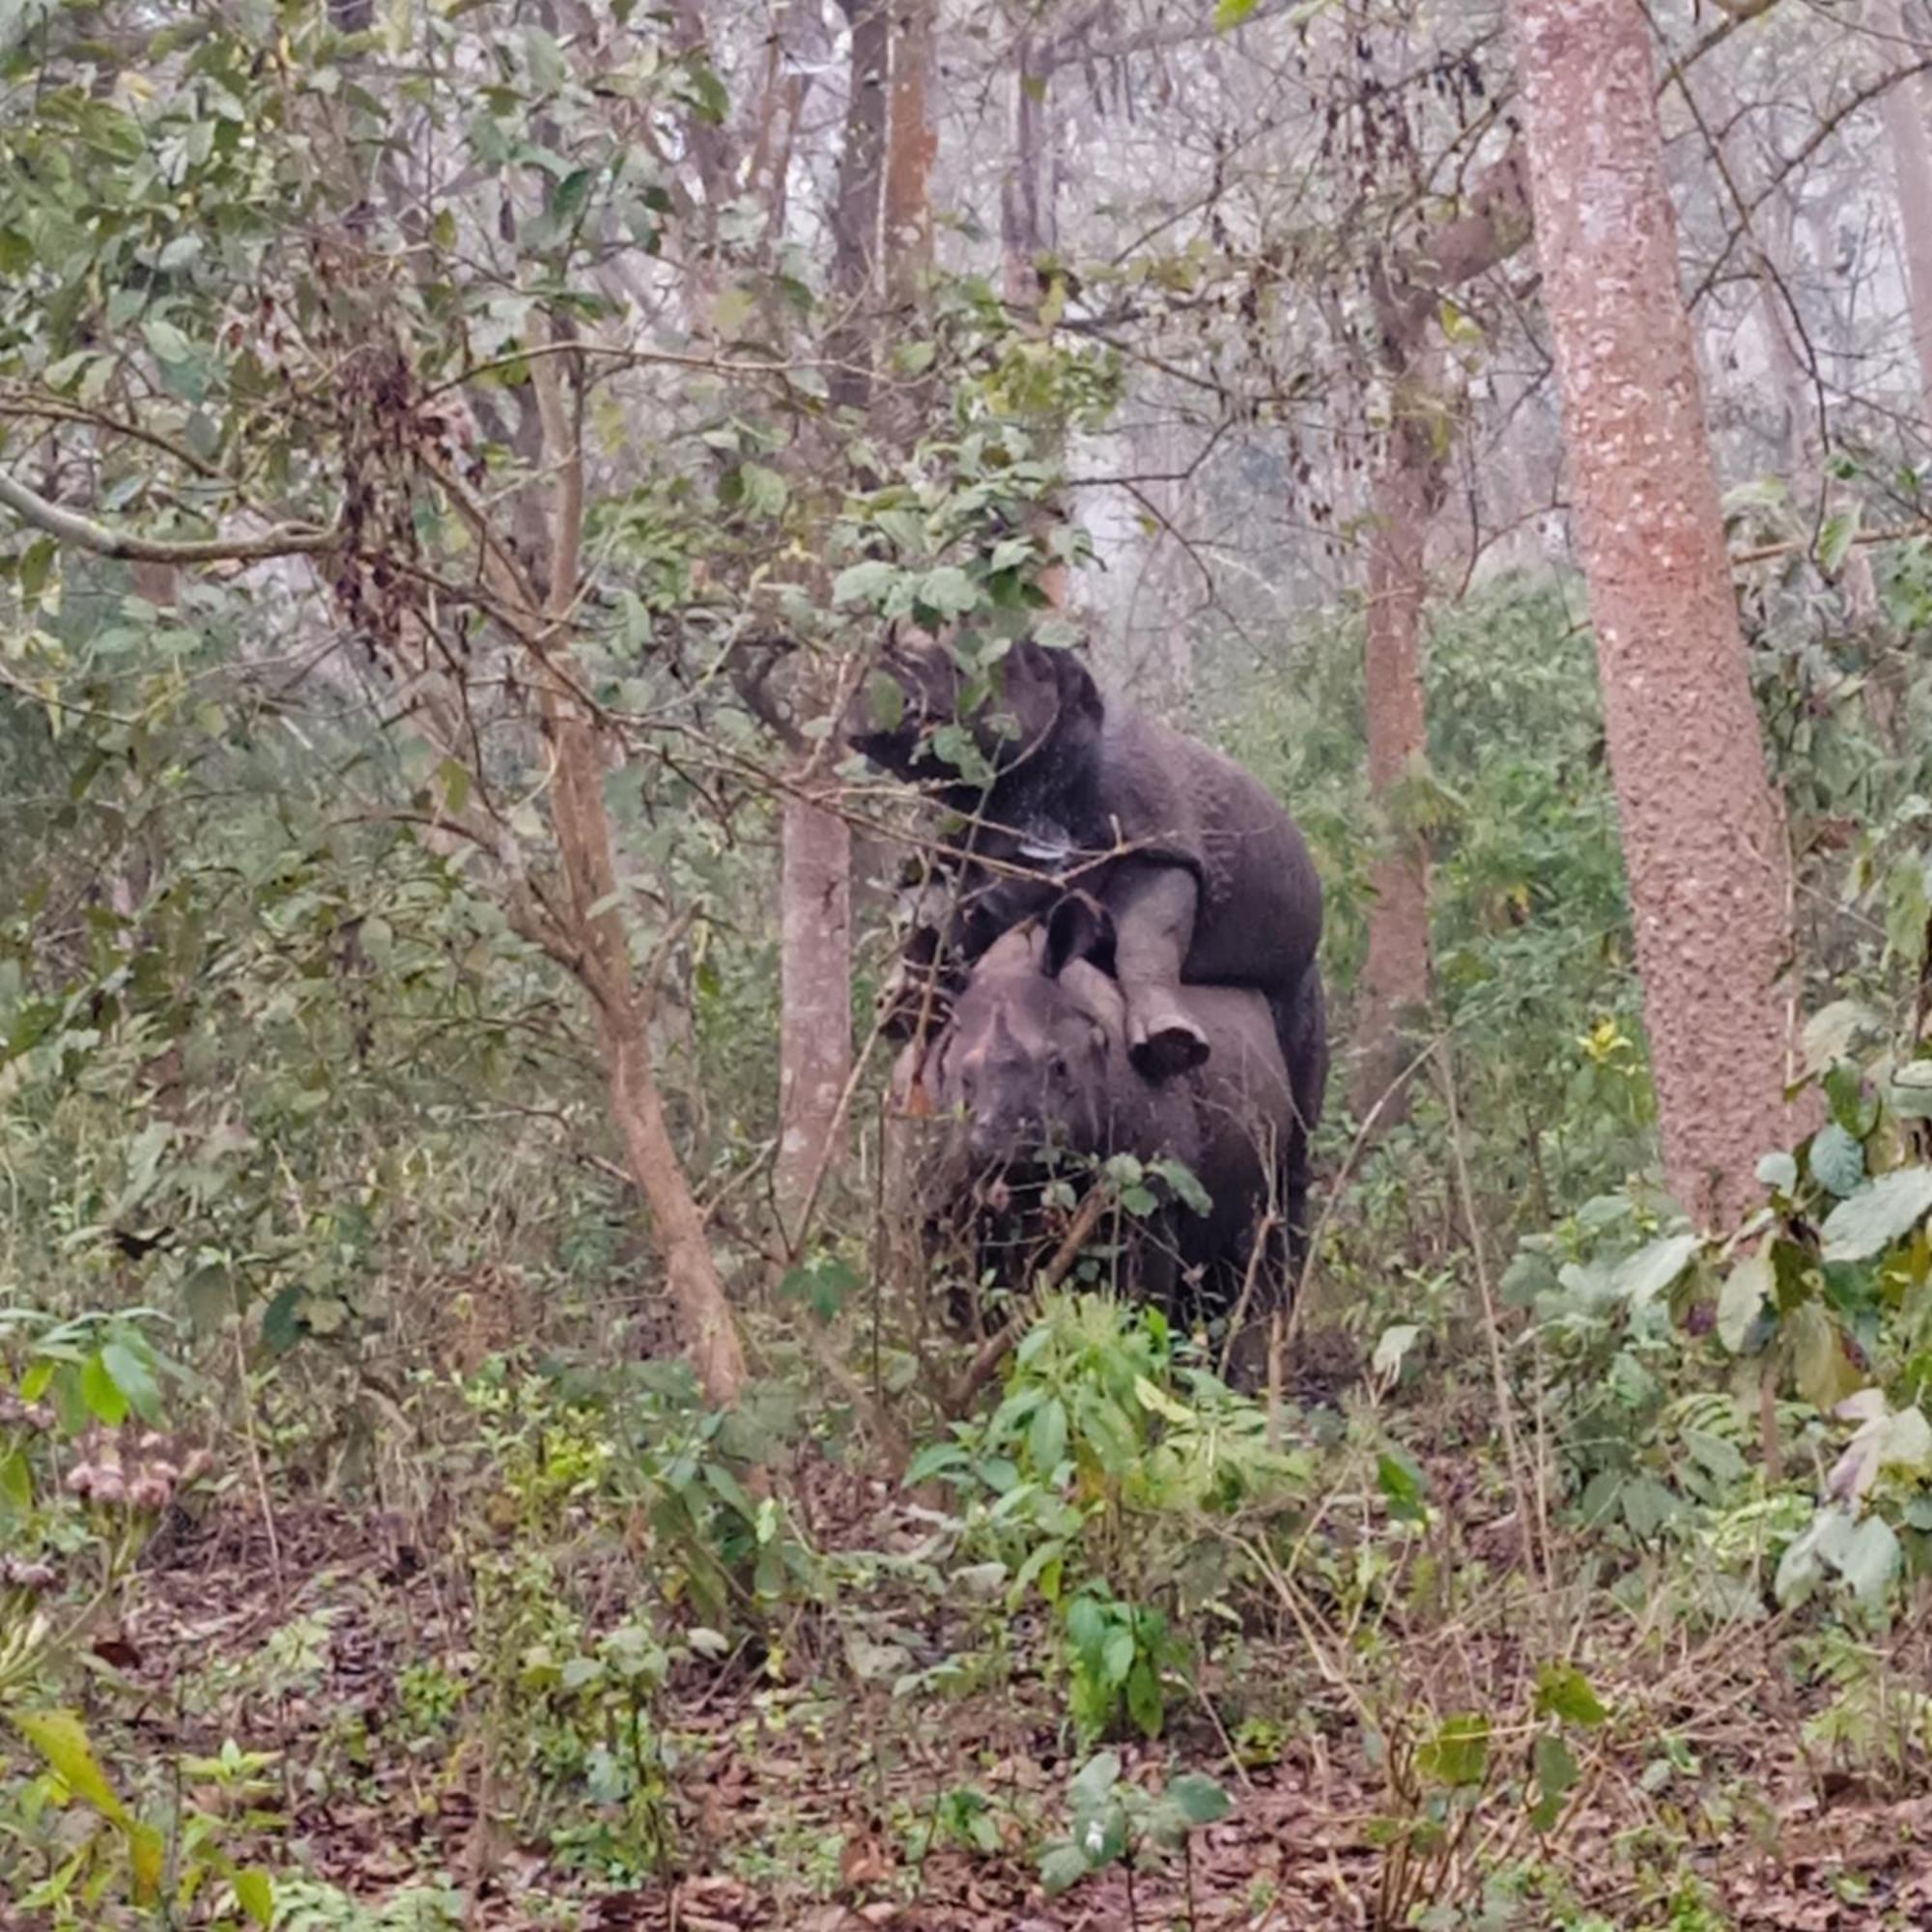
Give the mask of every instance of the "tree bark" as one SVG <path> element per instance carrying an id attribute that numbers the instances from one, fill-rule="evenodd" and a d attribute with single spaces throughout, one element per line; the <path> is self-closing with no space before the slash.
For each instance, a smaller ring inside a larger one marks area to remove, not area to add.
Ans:
<path id="1" fill-rule="evenodd" d="M 1910 74 L 1886 90 L 1880 100 L 1896 180 L 1913 342 L 1919 384 L 1919 405 L 1925 424 L 1932 425 L 1932 132 L 1928 132 L 1927 104 L 1918 77 Z M 1890 54 L 1900 64 L 1922 57 L 1918 37 L 1908 24 L 1902 0 L 1873 0 L 1867 11 L 1867 25 L 1891 43 Z"/>
<path id="2" fill-rule="evenodd" d="M 1371 487 L 1364 656 L 1369 774 L 1387 841 L 1373 869 L 1367 955 L 1357 1014 L 1350 1101 L 1357 1116 L 1402 1119 L 1407 1095 L 1395 1090 L 1413 1052 L 1406 1021 L 1428 1009 L 1432 995 L 1428 844 L 1421 831 L 1406 823 L 1402 787 L 1426 770 L 1427 739 L 1421 654 L 1429 535 L 1445 500 L 1453 430 L 1446 357 L 1435 336 L 1442 294 L 1490 271 L 1520 247 L 1529 235 L 1520 154 L 1514 148 L 1475 184 L 1466 210 L 1438 224 L 1422 248 L 1383 260 L 1371 282 L 1393 387 L 1393 420 Z"/>
<path id="3" fill-rule="evenodd" d="M 847 1140 L 846 1093 L 851 1073 L 850 978 L 851 836 L 843 817 L 805 796 L 786 795 L 781 821 L 781 974 L 780 1135 L 774 1172 L 775 1202 L 788 1247 L 799 1247 L 824 1179 L 841 1166 Z M 832 312 L 828 342 L 835 364 L 828 387 L 838 408 L 864 411 L 872 399 L 890 108 L 899 108 L 902 74 L 894 74 L 893 18 L 886 0 L 840 0 L 851 29 L 849 93 L 833 216 L 834 255 L 829 292 Z M 808 668 L 793 696 L 800 711 L 809 716 L 826 695 L 816 671 Z M 930 150 L 908 135 L 903 159 L 919 166 L 921 197 Z M 904 109 L 924 115 L 923 73 Z M 809 785 L 821 759 L 808 755 L 803 775 Z M 899 139 L 894 135 L 893 159 L 901 160 Z M 909 209 L 900 209 L 900 220 L 918 221 Z"/>
<path id="4" fill-rule="evenodd" d="M 1596 634 L 1668 1183 L 1686 1209 L 1707 1228 L 1736 1217 L 1754 1197 L 1757 1157 L 1790 1139 L 1796 1124 L 1784 1098 L 1795 1015 L 1785 978 L 1791 955 L 1790 863 L 1781 808 L 1769 783 L 1735 603 L 1691 333 L 1677 279 L 1676 225 L 1666 185 L 1650 33 L 1640 0 L 1512 0 L 1545 298 L 1554 343 L 1572 483 Z"/>
<path id="5" fill-rule="evenodd" d="M 1429 534 L 1446 493 L 1446 448 L 1439 434 L 1444 404 L 1432 372 L 1439 357 L 1425 352 L 1397 380 L 1394 421 L 1372 484 L 1364 662 L 1369 774 L 1372 796 L 1384 815 L 1384 845 L 1373 867 L 1367 952 L 1354 1030 L 1359 1042 L 1350 1098 L 1355 1114 L 1365 1118 L 1398 1082 L 1409 1055 L 1408 1022 L 1429 1007 L 1432 994 L 1428 846 L 1422 832 L 1404 822 L 1402 786 L 1426 767 L 1427 738 L 1421 662 L 1421 632 L 1428 586 L 1426 553 Z M 1381 1112 L 1384 1121 L 1402 1118 L 1406 1097 L 1395 1093 Z"/>
<path id="6" fill-rule="evenodd" d="M 650 1036 L 651 987 L 636 974 L 624 923 L 596 724 L 546 664 L 538 671 L 542 722 L 554 757 L 552 817 L 567 890 L 562 937 L 595 1011 L 611 1111 L 624 1147 L 629 1169 L 652 1215 L 682 1342 L 708 1399 L 722 1406 L 736 1403 L 747 1376 L 744 1356 L 723 1282 L 711 1253 L 703 1219 L 670 1137 L 658 1089 Z M 545 615 L 557 636 L 566 638 L 577 604 L 584 490 L 580 426 L 567 407 L 555 357 L 535 357 L 530 364 L 556 495 Z M 567 658 L 567 651 L 552 643 L 548 655 Z"/>

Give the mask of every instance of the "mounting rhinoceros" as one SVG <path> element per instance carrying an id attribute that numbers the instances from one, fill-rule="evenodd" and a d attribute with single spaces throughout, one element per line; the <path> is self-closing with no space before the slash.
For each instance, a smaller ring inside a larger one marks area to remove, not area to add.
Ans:
<path id="1" fill-rule="evenodd" d="M 1322 916 L 1320 882 L 1299 829 L 1262 784 L 1231 760 L 1128 704 L 1105 699 L 1071 652 L 1016 642 L 997 667 L 997 694 L 959 717 L 964 679 L 951 648 L 923 637 L 890 647 L 881 669 L 897 694 L 869 687 L 847 719 L 847 740 L 878 767 L 931 787 L 959 824 L 941 884 L 952 888 L 942 906 L 923 905 L 903 952 L 902 993 L 936 969 L 944 991 L 1003 933 L 1074 885 L 1098 898 L 1112 917 L 1125 1042 L 1136 1066 L 1155 1077 L 1199 1065 L 1212 1047 L 1181 986 L 1250 988 L 1267 1002 L 1307 1119 L 1318 1114 L 1328 1059 L 1316 958 Z M 941 753 L 945 725 L 964 726 L 991 780 L 970 783 Z"/>
<path id="2" fill-rule="evenodd" d="M 1145 1162 L 1171 1157 L 1190 1170 L 1209 1197 L 1206 1212 L 1171 1195 L 1141 1245 L 1137 1286 L 1152 1297 L 1170 1299 L 1182 1273 L 1198 1283 L 1197 1303 L 1210 1314 L 1231 1311 L 1251 1280 L 1249 1314 L 1268 1314 L 1290 1291 L 1305 1216 L 1310 1123 L 1278 1042 L 1274 1014 L 1259 993 L 1227 987 L 1185 986 L 1176 998 L 1208 1050 L 1197 1066 L 1155 1082 L 1137 1069 L 1128 1052 L 1125 995 L 1108 970 L 1118 938 L 1105 912 L 1078 895 L 1064 899 L 1046 921 L 1029 921 L 999 938 L 971 969 L 937 1037 L 907 1043 L 895 1072 L 899 1109 L 920 1119 L 924 1156 L 914 1163 L 917 1208 L 931 1224 L 983 1233 L 1022 1198 L 1047 1149 L 1077 1157 L 1132 1153 Z M 1305 979 L 1304 1032 L 1321 1037 L 1321 980 L 1312 971 Z"/>

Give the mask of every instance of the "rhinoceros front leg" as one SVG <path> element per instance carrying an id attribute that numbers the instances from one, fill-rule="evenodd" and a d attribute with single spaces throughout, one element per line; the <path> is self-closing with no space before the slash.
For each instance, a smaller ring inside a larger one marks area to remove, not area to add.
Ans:
<path id="1" fill-rule="evenodd" d="M 1181 969 L 1192 941 L 1198 903 L 1198 886 L 1190 872 L 1179 867 L 1129 864 L 1119 868 L 1105 895 L 1116 931 L 1116 976 L 1124 1001 L 1128 1052 L 1135 1068 L 1148 1078 L 1163 1078 L 1201 1065 L 1209 1055 L 1208 1037 L 1184 1007 L 1180 986 Z"/>

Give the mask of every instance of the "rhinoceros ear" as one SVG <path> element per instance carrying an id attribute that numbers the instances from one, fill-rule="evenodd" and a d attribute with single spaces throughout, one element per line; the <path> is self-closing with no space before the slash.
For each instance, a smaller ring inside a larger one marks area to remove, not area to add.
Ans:
<path id="1" fill-rule="evenodd" d="M 1060 898 L 1048 918 L 1041 964 L 1048 977 L 1058 979 L 1065 966 L 1075 960 L 1083 960 L 1107 973 L 1113 970 L 1115 928 L 1111 915 L 1094 897 L 1083 892 L 1072 892 Z"/>

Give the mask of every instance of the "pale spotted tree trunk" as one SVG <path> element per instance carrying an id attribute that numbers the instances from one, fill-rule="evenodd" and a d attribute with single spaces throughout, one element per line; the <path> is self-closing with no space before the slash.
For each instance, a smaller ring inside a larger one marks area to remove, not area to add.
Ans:
<path id="1" fill-rule="evenodd" d="M 1641 0 L 1512 0 L 1545 300 L 1556 352 L 1571 486 L 1589 585 L 1668 1181 L 1685 1208 L 1704 1226 L 1735 1216 L 1752 1197 L 1758 1155 L 1789 1138 L 1795 1126 L 1783 1096 L 1792 1037 L 1790 868 L 1782 812 L 1769 783 L 1735 604 L 1690 329 L 1677 282 L 1676 223 L 1666 188 L 1650 35 Z"/>

